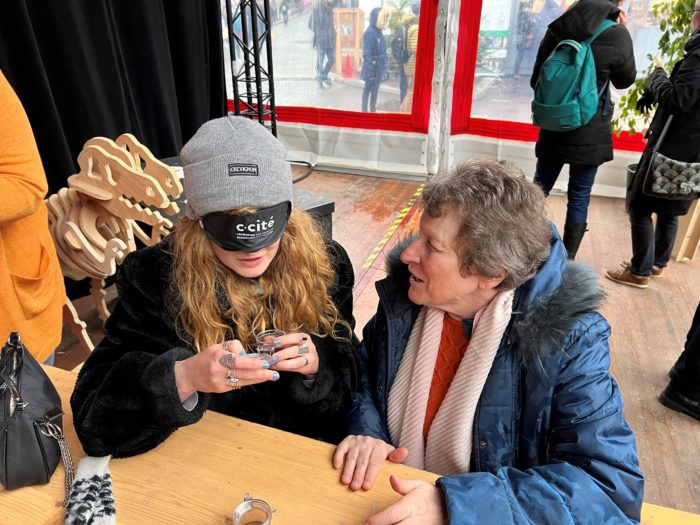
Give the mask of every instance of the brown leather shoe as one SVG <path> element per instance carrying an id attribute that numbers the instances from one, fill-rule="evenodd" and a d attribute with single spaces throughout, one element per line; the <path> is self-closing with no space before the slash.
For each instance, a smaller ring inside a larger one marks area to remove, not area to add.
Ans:
<path id="1" fill-rule="evenodd" d="M 604 276 L 609 279 L 618 283 L 638 288 L 647 288 L 649 285 L 650 277 L 633 274 L 629 269 L 622 269 L 620 270 L 608 270 Z"/>
<path id="2" fill-rule="evenodd" d="M 664 271 L 665 268 L 654 265 L 653 264 L 651 271 L 651 276 L 654 277 L 658 277 L 662 275 Z M 631 261 L 622 261 L 619 265 L 625 269 L 630 269 L 631 267 Z"/>

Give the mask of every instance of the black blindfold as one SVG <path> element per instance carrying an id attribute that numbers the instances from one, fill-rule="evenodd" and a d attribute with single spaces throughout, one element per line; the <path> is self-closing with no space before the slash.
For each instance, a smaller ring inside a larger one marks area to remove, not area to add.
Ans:
<path id="1" fill-rule="evenodd" d="M 257 209 L 254 213 L 239 215 L 231 215 L 224 212 L 215 212 L 205 215 L 200 222 L 208 238 L 215 244 L 221 248 L 230 251 L 255 252 L 276 242 L 280 238 L 286 227 L 291 211 L 291 204 L 288 200 L 279 204 L 266 208 Z"/>

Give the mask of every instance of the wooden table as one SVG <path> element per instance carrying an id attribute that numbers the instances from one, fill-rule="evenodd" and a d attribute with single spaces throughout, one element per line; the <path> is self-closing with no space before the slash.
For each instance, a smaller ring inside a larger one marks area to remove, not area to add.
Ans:
<path id="1" fill-rule="evenodd" d="M 434 474 L 387 462 L 382 469 L 373 490 L 353 492 L 339 483 L 339 473 L 331 467 L 332 446 L 327 444 L 208 411 L 198 424 L 182 428 L 154 450 L 132 458 L 111 460 L 110 465 L 114 486 L 118 524 L 231 524 L 233 510 L 247 493 L 267 501 L 274 510 L 272 525 L 360 525 L 369 516 L 398 500 L 388 481 L 389 474 L 432 481 L 437 478 Z M 7 492 L 0 487 L 0 524 L 60 524 L 63 518 L 63 469 L 60 465 L 50 483 Z M 51 367 L 44 367 L 61 394 L 64 411 L 64 430 L 76 465 L 84 455 L 73 428 L 69 399 L 76 377 L 73 373 Z M 643 510 L 643 523 L 650 525 L 670 523 L 700 524 L 700 516 L 646 504 Z"/>

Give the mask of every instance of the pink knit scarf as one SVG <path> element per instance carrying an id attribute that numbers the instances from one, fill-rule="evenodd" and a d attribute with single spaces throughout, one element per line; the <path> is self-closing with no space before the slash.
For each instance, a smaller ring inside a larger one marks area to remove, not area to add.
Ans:
<path id="1" fill-rule="evenodd" d="M 441 337 L 444 311 L 430 307 L 423 307 L 413 328 L 396 377 L 388 396 L 388 423 L 391 440 L 398 447 L 405 447 L 410 451 L 404 464 L 443 475 L 469 472 L 474 415 L 484 385 L 502 338 L 511 316 L 514 290 L 498 293 L 475 317 L 471 340 L 447 393 L 429 429 L 427 441 L 423 437 L 424 419 Z"/>

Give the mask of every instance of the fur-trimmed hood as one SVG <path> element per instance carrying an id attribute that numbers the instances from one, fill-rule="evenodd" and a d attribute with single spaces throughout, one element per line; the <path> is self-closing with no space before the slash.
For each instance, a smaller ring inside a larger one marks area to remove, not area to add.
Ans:
<path id="1" fill-rule="evenodd" d="M 597 311 L 605 299 L 605 295 L 599 285 L 597 276 L 591 268 L 583 263 L 567 260 L 563 244 L 557 234 L 553 234 L 550 242 L 551 246 L 550 256 L 541 266 L 535 276 L 517 288 L 513 304 L 513 318 L 509 333 L 510 340 L 517 348 L 524 362 L 538 361 L 562 348 L 576 319 L 586 312 Z M 407 265 L 400 261 L 400 255 L 413 238 L 408 238 L 394 247 L 387 257 L 386 264 L 388 275 L 387 280 L 395 283 L 392 296 L 400 301 L 410 302 L 407 295 L 409 274 Z"/>

